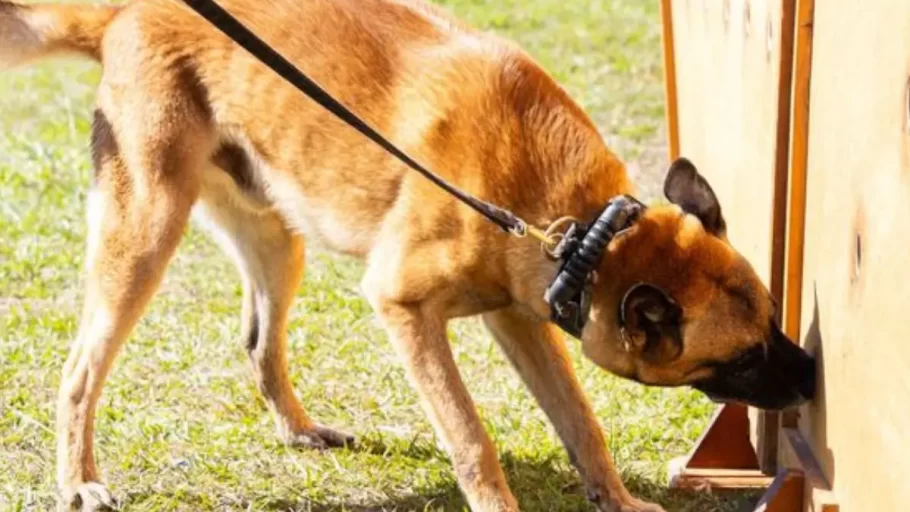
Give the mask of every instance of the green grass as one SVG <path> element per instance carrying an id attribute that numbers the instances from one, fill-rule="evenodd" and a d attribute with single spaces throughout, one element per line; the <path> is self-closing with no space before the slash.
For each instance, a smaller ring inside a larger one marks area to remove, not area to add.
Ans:
<path id="1" fill-rule="evenodd" d="M 383 332 L 374 325 L 368 305 L 356 291 L 362 265 L 312 249 L 308 255 L 308 274 L 290 321 L 290 365 L 295 386 L 312 416 L 327 424 L 347 428 L 360 437 L 361 449 L 320 454 L 281 446 L 248 371 L 245 353 L 238 342 L 240 285 L 231 263 L 194 227 L 187 234 L 161 290 L 119 358 L 99 404 L 95 449 L 104 479 L 130 510 L 457 510 L 465 507 L 445 455 L 441 452 Z M 88 143 L 91 104 L 100 69 L 88 62 L 60 60 L 0 75 L 0 389 L 0 510 L 48 510 L 54 505 L 54 404 L 60 369 L 76 329 L 81 296 L 86 190 L 91 173 Z M 655 0 L 448 0 L 441 2 L 472 23 L 516 39 L 565 85 L 597 122 L 608 142 L 630 163 L 631 172 L 648 195 L 664 175 L 663 104 L 657 7 Z M 606 375 L 584 359 L 572 343 L 578 373 L 608 434 L 609 447 L 629 486 L 640 496 L 661 502 L 670 511 L 734 511 L 746 499 L 665 491 L 664 476 L 668 460 L 687 451 L 706 423 L 713 406 L 702 396 L 687 390 L 650 389 Z M 465 379 L 498 446 L 510 483 L 525 510 L 589 510 L 566 456 L 543 415 L 476 320 L 453 324 L 452 342 Z"/>

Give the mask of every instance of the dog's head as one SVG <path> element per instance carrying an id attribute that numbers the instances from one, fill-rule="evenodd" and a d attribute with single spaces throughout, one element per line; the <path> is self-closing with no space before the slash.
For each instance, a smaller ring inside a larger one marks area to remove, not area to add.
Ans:
<path id="1" fill-rule="evenodd" d="M 609 371 L 651 386 L 692 386 L 716 401 L 733 401 L 767 409 L 778 409 L 796 405 L 814 396 L 815 368 L 813 358 L 785 336 L 775 321 L 776 303 L 748 261 L 731 246 L 726 236 L 726 227 L 720 205 L 710 185 L 689 160 L 679 159 L 670 166 L 663 190 L 671 204 L 648 207 L 631 227 L 617 234 L 608 247 L 594 285 L 590 316 L 581 338 L 586 356 Z"/>

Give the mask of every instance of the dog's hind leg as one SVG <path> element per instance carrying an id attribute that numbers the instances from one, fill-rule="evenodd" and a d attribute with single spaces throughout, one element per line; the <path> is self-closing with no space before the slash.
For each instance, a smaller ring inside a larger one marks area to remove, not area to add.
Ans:
<path id="1" fill-rule="evenodd" d="M 63 369 L 57 404 L 57 474 L 62 509 L 98 510 L 112 505 L 111 496 L 100 482 L 93 454 L 93 437 L 95 410 L 105 380 L 119 351 L 156 290 L 183 233 L 198 192 L 197 170 L 199 163 L 196 155 L 211 150 L 202 123 L 191 123 L 163 104 L 130 99 L 119 103 L 129 110 L 108 109 L 113 115 L 97 112 L 93 129 L 93 152 L 96 168 L 96 175 L 88 206 L 88 235 L 86 261 L 86 285 L 82 316 L 77 336 Z"/>
<path id="2" fill-rule="evenodd" d="M 304 241 L 302 236 L 289 230 L 281 216 L 275 211 L 266 207 L 260 210 L 246 205 L 243 193 L 227 173 L 217 167 L 206 172 L 196 218 L 204 225 L 219 245 L 231 256 L 240 272 L 243 283 L 243 296 L 241 340 L 249 356 L 255 381 L 271 412 L 280 437 L 289 444 L 314 448 L 336 447 L 351 444 L 354 440 L 352 436 L 315 423 L 307 414 L 294 392 L 288 373 L 286 327 L 287 316 L 303 274 L 304 258 Z"/>

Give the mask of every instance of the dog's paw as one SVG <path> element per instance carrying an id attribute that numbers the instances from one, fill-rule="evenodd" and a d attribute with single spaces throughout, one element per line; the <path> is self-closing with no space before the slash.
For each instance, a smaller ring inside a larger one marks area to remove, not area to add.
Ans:
<path id="1" fill-rule="evenodd" d="M 312 428 L 297 431 L 287 436 L 286 442 L 290 445 L 296 447 L 322 450 L 330 448 L 338 448 L 343 447 L 352 448 L 355 442 L 355 437 L 347 433 L 321 425 L 315 424 Z"/>
<path id="2" fill-rule="evenodd" d="M 58 505 L 58 510 L 62 512 L 76 511 L 85 512 L 105 511 L 116 510 L 117 505 L 112 494 L 103 484 L 96 482 L 87 482 L 64 490 Z"/>
<path id="3" fill-rule="evenodd" d="M 587 496 L 589 500 L 595 504 L 599 512 L 667 512 L 659 505 L 643 501 L 635 498 L 626 494 L 625 499 L 619 500 L 608 498 L 609 493 L 591 492 L 589 491 Z"/>

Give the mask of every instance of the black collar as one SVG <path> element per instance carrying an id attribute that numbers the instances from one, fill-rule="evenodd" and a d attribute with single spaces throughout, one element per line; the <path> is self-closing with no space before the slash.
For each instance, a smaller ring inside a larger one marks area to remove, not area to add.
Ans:
<path id="1" fill-rule="evenodd" d="M 556 277 L 545 292 L 544 299 L 551 307 L 551 320 L 569 334 L 579 339 L 589 315 L 592 297 L 594 274 L 602 260 L 606 247 L 616 234 L 630 227 L 637 221 L 645 207 L 643 203 L 628 195 L 620 195 L 611 199 L 592 224 L 572 223 L 553 254 L 562 262 Z"/>

